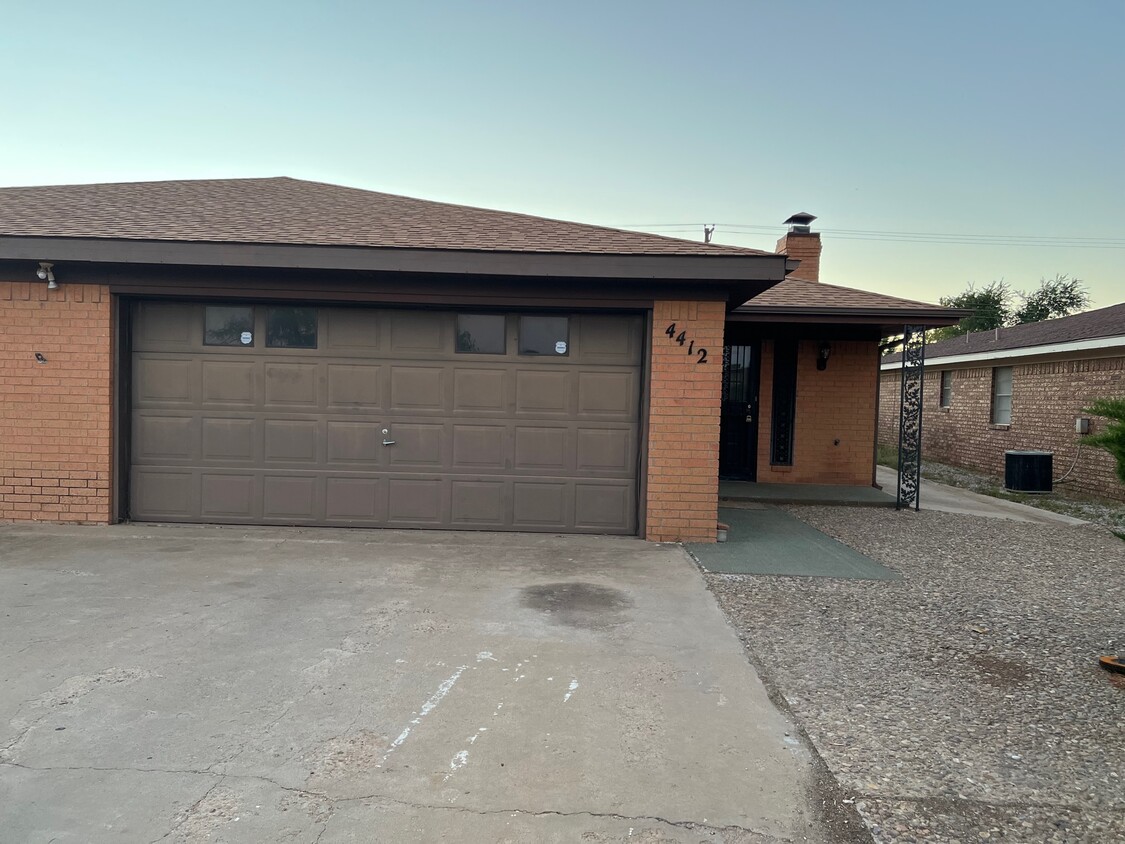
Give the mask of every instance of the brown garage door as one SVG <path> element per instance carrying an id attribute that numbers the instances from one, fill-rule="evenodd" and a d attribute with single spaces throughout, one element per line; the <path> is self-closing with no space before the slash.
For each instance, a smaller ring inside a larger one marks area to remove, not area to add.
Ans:
<path id="1" fill-rule="evenodd" d="M 643 322 L 635 315 L 462 313 L 381 309 L 140 302 L 133 309 L 130 517 L 139 520 L 257 524 L 303 524 L 635 534 Z"/>

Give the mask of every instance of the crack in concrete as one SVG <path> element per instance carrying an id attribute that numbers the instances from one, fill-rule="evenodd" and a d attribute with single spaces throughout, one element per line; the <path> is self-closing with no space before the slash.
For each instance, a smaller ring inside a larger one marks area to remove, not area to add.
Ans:
<path id="1" fill-rule="evenodd" d="M 336 803 L 360 802 L 369 800 L 393 804 L 416 810 L 455 811 L 484 817 L 496 815 L 523 815 L 531 817 L 558 817 L 562 818 L 581 817 L 616 820 L 637 823 L 641 822 L 658 823 L 671 827 L 692 831 L 715 832 L 731 831 L 760 836 L 777 838 L 777 833 L 734 825 L 720 826 L 692 820 L 674 820 L 657 816 L 633 816 L 616 813 L 588 811 L 534 810 L 515 808 L 491 809 L 476 809 L 464 806 L 435 805 L 403 800 L 380 794 L 363 795 L 363 796 L 329 799 Z"/>
<path id="2" fill-rule="evenodd" d="M 193 813 L 207 798 L 216 789 L 223 783 L 224 779 L 221 775 L 218 780 L 214 783 L 189 807 L 181 813 L 181 817 L 173 823 L 171 829 L 159 838 L 150 843 L 155 844 L 166 839 L 173 834 L 190 819 Z"/>
<path id="3" fill-rule="evenodd" d="M 452 811 L 484 817 L 498 815 L 523 815 L 531 817 L 584 817 L 637 823 L 641 822 L 656 823 L 685 830 L 711 832 L 734 831 L 753 835 L 777 837 L 777 833 L 734 825 L 717 825 L 691 820 L 677 820 L 655 816 L 635 816 L 616 813 L 589 811 L 535 810 L 517 808 L 477 809 L 471 807 L 428 804 L 404 800 L 378 793 L 349 797 L 334 797 L 326 792 L 286 785 L 267 776 L 246 774 L 219 774 L 206 769 L 178 769 L 96 766 L 33 766 L 10 762 L 0 762 L 0 764 L 35 771 L 86 771 L 132 773 L 190 774 L 217 778 L 216 782 L 184 813 L 184 817 L 167 833 L 156 841 L 164 840 L 183 824 L 193 809 L 226 780 L 249 780 L 267 783 L 281 790 L 298 795 L 309 795 L 323 798 L 335 807 L 339 804 L 373 801 L 396 805 L 416 810 Z M 331 819 L 325 821 L 317 839 L 322 837 Z"/>

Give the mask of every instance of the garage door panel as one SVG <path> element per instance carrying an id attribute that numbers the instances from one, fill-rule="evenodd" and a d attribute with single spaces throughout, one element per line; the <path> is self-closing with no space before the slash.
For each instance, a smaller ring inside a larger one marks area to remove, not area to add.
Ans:
<path id="1" fill-rule="evenodd" d="M 152 404 L 193 404 L 195 400 L 192 388 L 195 382 L 194 372 L 197 362 L 189 359 L 177 359 L 157 358 L 146 355 L 137 355 L 134 360 L 133 382 L 134 386 L 134 406 L 141 407 Z"/>
<path id="2" fill-rule="evenodd" d="M 318 393 L 318 364 L 278 363 L 264 364 L 264 397 L 267 408 L 272 406 L 295 410 L 314 411 L 319 410 Z"/>
<path id="3" fill-rule="evenodd" d="M 326 351 L 346 354 L 375 352 L 379 349 L 382 332 L 378 312 L 367 309 L 328 309 L 325 322 L 326 330 L 323 344 Z"/>
<path id="4" fill-rule="evenodd" d="M 440 472 L 448 462 L 444 453 L 447 439 L 446 426 L 442 424 L 418 423 L 400 423 L 390 426 L 388 437 L 394 441 L 394 445 L 386 446 L 388 453 L 390 466 L 396 468 L 410 467 L 420 469 L 428 469 Z"/>
<path id="5" fill-rule="evenodd" d="M 447 351 L 446 336 L 450 327 L 448 314 L 433 312 L 387 312 L 391 325 L 391 339 L 390 352 L 392 356 L 399 353 L 437 355 L 441 355 Z"/>
<path id="6" fill-rule="evenodd" d="M 635 459 L 634 431 L 628 428 L 601 428 L 579 427 L 577 431 L 577 455 L 576 468 L 579 473 L 590 473 L 599 474 L 606 473 L 629 474 L 633 471 Z"/>
<path id="7" fill-rule="evenodd" d="M 288 420 L 268 419 L 264 421 L 264 434 L 263 438 L 264 456 L 265 463 L 304 463 L 315 464 L 317 460 L 317 443 L 321 439 L 320 424 L 315 420 Z"/>
<path id="8" fill-rule="evenodd" d="M 450 482 L 451 492 L 451 524 L 456 527 L 470 527 L 480 529 L 500 529 L 504 527 L 507 508 L 505 491 L 507 484 L 502 481 L 470 481 L 454 480 Z"/>
<path id="9" fill-rule="evenodd" d="M 424 526 L 441 527 L 443 519 L 443 480 L 438 478 L 418 479 L 391 478 L 388 482 L 388 524 L 407 524 L 413 526 Z"/>
<path id="10" fill-rule="evenodd" d="M 270 520 L 316 521 L 323 517 L 316 504 L 320 498 L 317 488 L 320 479 L 312 476 L 267 475 L 263 476 L 263 519 Z"/>
<path id="11" fill-rule="evenodd" d="M 204 472 L 201 477 L 201 516 L 208 517 L 255 519 L 259 514 L 256 504 L 260 497 L 257 490 L 258 485 L 254 474 L 212 473 Z"/>
<path id="12" fill-rule="evenodd" d="M 343 410 L 378 410 L 382 408 L 381 367 L 375 364 L 352 364 L 328 363 L 327 368 L 328 398 L 328 409 L 335 412 Z"/>
<path id="13" fill-rule="evenodd" d="M 441 366 L 393 366 L 391 370 L 391 394 L 390 409 L 397 411 L 442 411 L 445 406 L 445 368 Z"/>
<path id="14" fill-rule="evenodd" d="M 132 423 L 136 434 L 133 439 L 133 460 L 138 462 L 161 460 L 190 460 L 197 456 L 199 440 L 199 419 L 194 415 L 166 415 L 152 411 L 135 413 Z"/>
<path id="15" fill-rule="evenodd" d="M 378 422 L 348 421 L 339 421 L 329 420 L 326 424 L 326 446 L 328 463 L 357 463 L 369 468 L 380 465 L 383 437 L 382 432 L 383 424 Z"/>
<path id="16" fill-rule="evenodd" d="M 375 524 L 380 524 L 386 522 L 386 483 L 385 479 L 326 477 L 325 516 L 326 521 L 360 522 Z"/>
<path id="17" fill-rule="evenodd" d="M 600 315 L 582 315 L 579 324 L 579 337 L 580 359 L 583 364 L 604 364 L 633 367 L 640 365 L 642 352 L 641 333 L 642 321 L 639 316 L 625 315 L 604 316 Z"/>
<path id="18" fill-rule="evenodd" d="M 569 383 L 574 373 L 564 369 L 552 370 L 521 369 L 516 374 L 516 389 L 515 410 L 517 415 L 536 414 L 566 415 L 570 412 L 571 394 Z"/>
<path id="19" fill-rule="evenodd" d="M 202 333 L 198 323 L 199 314 L 198 307 L 190 304 L 171 302 L 152 302 L 138 303 L 141 318 L 137 320 L 137 328 L 134 332 L 134 348 L 141 350 L 151 348 L 167 349 L 176 346 L 181 350 L 188 350 L 196 344 L 196 337 Z"/>
<path id="20" fill-rule="evenodd" d="M 571 450 L 569 446 L 570 428 L 566 426 L 542 426 L 520 425 L 514 428 L 514 452 L 513 469 L 531 471 L 549 474 L 561 474 L 566 472 L 569 467 Z"/>
<path id="21" fill-rule="evenodd" d="M 204 417 L 201 421 L 202 436 L 201 457 L 204 461 L 253 461 L 257 459 L 255 451 L 257 438 L 256 431 L 257 424 L 255 419 L 249 418 L 217 417 Z"/>
<path id="22" fill-rule="evenodd" d="M 204 360 L 201 365 L 201 398 L 204 405 L 238 405 L 249 409 L 255 407 L 257 403 L 256 381 L 255 374 L 259 365 L 255 360 L 235 361 L 220 361 Z"/>
<path id="23" fill-rule="evenodd" d="M 266 346 L 264 306 L 256 305 L 255 343 L 247 346 L 203 345 L 204 304 L 186 303 L 167 308 L 136 306 L 134 336 L 144 340 L 133 354 L 130 514 L 133 518 L 232 523 L 306 524 L 613 533 L 635 533 L 640 401 L 641 319 L 635 316 L 571 314 L 567 354 L 519 355 L 522 320 L 506 315 L 507 351 L 461 353 L 455 348 L 457 313 L 320 307 L 318 346 L 307 350 Z"/>
<path id="24" fill-rule="evenodd" d="M 590 529 L 620 530 L 623 526 L 631 532 L 634 508 L 633 503 L 633 485 L 596 485 L 578 482 L 575 486 L 575 527 Z"/>
<path id="25" fill-rule="evenodd" d="M 638 393 L 635 373 L 627 371 L 617 372 L 583 372 L 578 373 L 578 403 L 577 412 L 580 417 L 592 417 L 613 418 L 628 420 L 636 418 L 637 413 Z"/>
<path id="26" fill-rule="evenodd" d="M 509 448 L 509 429 L 503 425 L 471 425 L 454 423 L 452 427 L 452 457 L 450 469 L 476 471 L 483 469 L 503 470 L 508 462 L 506 458 Z"/>
<path id="27" fill-rule="evenodd" d="M 143 502 L 141 510 L 135 509 L 132 515 L 136 518 L 175 520 L 197 518 L 199 493 L 196 473 L 188 471 L 149 470 L 135 467 L 131 474 L 131 489 L 136 502 Z"/>
<path id="28" fill-rule="evenodd" d="M 491 413 L 504 414 L 507 410 L 507 393 L 508 371 L 501 369 L 458 368 L 453 372 L 454 384 L 453 411 L 457 413 Z"/>
<path id="29" fill-rule="evenodd" d="M 563 530 L 572 523 L 573 503 L 573 483 L 565 480 L 513 482 L 513 520 L 512 524 L 515 529 L 530 529 L 545 528 Z"/>

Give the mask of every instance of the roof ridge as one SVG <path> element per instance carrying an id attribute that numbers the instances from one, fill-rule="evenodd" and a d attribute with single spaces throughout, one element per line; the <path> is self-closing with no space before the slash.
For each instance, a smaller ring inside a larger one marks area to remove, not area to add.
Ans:
<path id="1" fill-rule="evenodd" d="M 161 179 L 71 183 L 36 184 L 32 185 L 6 185 L 0 186 L 0 191 L 11 190 L 27 190 L 65 188 L 119 187 L 165 184 L 169 185 L 214 183 L 221 182 L 255 182 L 286 181 L 301 182 L 306 180 L 297 179 L 287 176 L 273 176 L 269 177 L 221 177 L 207 178 Z"/>
<path id="2" fill-rule="evenodd" d="M 779 253 L 732 245 L 705 243 L 643 231 L 634 231 L 614 227 L 534 214 L 528 212 L 510 211 L 500 209 L 425 198 L 315 180 L 308 180 L 285 176 L 276 178 L 300 184 L 321 186 L 368 195 L 375 195 L 415 202 L 441 206 L 452 209 L 475 211 L 515 218 L 537 221 L 546 221 L 563 225 L 576 226 L 591 230 L 657 239 L 665 242 L 680 243 L 689 243 L 700 246 L 710 246 L 725 250 L 736 250 L 749 254 L 774 255 Z"/>

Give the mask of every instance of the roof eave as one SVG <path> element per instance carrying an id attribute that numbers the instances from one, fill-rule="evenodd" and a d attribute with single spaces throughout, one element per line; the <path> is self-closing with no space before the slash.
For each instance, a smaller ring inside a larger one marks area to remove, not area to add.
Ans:
<path id="1" fill-rule="evenodd" d="M 785 256 L 768 254 L 726 255 L 654 255 L 615 253 L 577 253 L 513 252 L 382 247 L 124 239 L 0 236 L 0 260 L 212 266 L 315 269 L 458 275 L 606 278 L 645 280 L 684 280 L 729 286 L 749 284 L 758 292 L 785 278 Z"/>
<path id="2" fill-rule="evenodd" d="M 922 325 L 928 328 L 941 327 L 955 324 L 972 312 L 962 310 L 937 307 L 931 308 L 875 308 L 754 306 L 736 310 L 727 316 L 729 321 L 746 322 L 802 322 L 806 323 L 823 322 L 892 325 L 896 326 L 911 325 Z"/>
<path id="3" fill-rule="evenodd" d="M 1125 355 L 1125 334 L 1109 336 L 1001 349 L 988 350 L 958 354 L 931 354 L 927 351 L 926 366 L 942 367 L 1016 359 L 1030 359 L 1066 356 L 1117 356 L 1114 352 Z M 880 368 L 885 370 L 902 367 L 901 353 L 892 358 L 885 361 Z"/>

